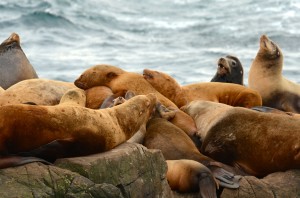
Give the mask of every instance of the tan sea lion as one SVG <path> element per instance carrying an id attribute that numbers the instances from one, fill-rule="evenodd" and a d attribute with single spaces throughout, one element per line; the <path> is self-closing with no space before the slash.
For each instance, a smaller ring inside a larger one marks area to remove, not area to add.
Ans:
<path id="1" fill-rule="evenodd" d="M 90 68 L 83 72 L 79 78 L 74 82 L 77 87 L 84 89 L 86 89 L 97 86 L 107 86 L 112 90 L 114 94 L 125 91 L 130 90 L 137 94 L 143 94 L 154 93 L 160 102 L 165 106 L 169 108 L 173 108 L 178 111 L 173 119 L 170 121 L 185 131 L 191 137 L 195 135 L 196 127 L 193 120 L 190 117 L 180 110 L 178 108 L 174 103 L 165 97 L 157 91 L 144 79 L 142 75 L 135 73 L 131 72 L 127 72 L 120 68 L 114 66 L 108 65 L 97 65 Z"/>
<path id="2" fill-rule="evenodd" d="M 244 75 L 243 67 L 240 61 L 237 57 L 229 55 L 225 56 L 227 57 L 222 57 L 218 60 L 218 64 L 217 71 L 213 78 L 212 77 L 211 82 L 218 82 L 233 83 L 243 85 L 243 73 Z"/>
<path id="3" fill-rule="evenodd" d="M 283 54 L 279 46 L 271 40 L 265 35 L 260 36 L 260 47 L 258 52 L 256 56 L 251 65 L 249 73 L 248 82 L 249 87 L 257 91 L 261 94 L 264 106 L 267 106 L 279 109 L 280 110 L 293 112 L 300 113 L 300 85 L 290 81 L 282 75 L 283 63 Z"/>
<path id="4" fill-rule="evenodd" d="M 218 102 L 226 104 L 233 106 L 238 106 L 245 107 L 249 108 L 255 106 L 262 106 L 262 101 L 261 97 L 257 91 L 251 89 L 241 85 L 230 83 L 211 82 L 201 83 L 196 83 L 188 85 L 182 86 L 179 85 L 174 78 L 165 73 L 152 70 L 148 69 L 144 69 L 143 75 L 146 80 L 159 92 L 168 98 L 172 101 L 179 107 L 183 106 L 194 100 L 204 100 Z"/>
<path id="5" fill-rule="evenodd" d="M 205 154 L 216 160 L 239 168 L 249 174 L 259 177 L 263 177 L 271 173 L 279 171 L 285 171 L 289 169 L 300 169 L 300 121 L 299 117 L 294 117 L 286 114 L 270 113 L 266 113 L 238 107 L 232 107 L 228 105 L 206 101 L 193 101 L 182 109 L 194 118 L 198 128 L 198 132 L 201 137 L 202 141 L 201 151 Z"/>
<path id="6" fill-rule="evenodd" d="M 53 80 L 41 79 L 28 79 L 17 83 L 6 90 L 0 95 L 0 106 L 11 104 L 20 104 L 24 103 L 31 102 L 38 105 L 54 105 L 58 104 L 61 98 L 66 91 L 77 87 L 73 83 Z"/>
<path id="7" fill-rule="evenodd" d="M 107 151 L 124 142 L 136 133 L 141 126 L 146 124 L 153 110 L 156 103 L 156 98 L 154 94 L 140 95 L 130 99 L 123 104 L 107 109 L 95 110 L 83 107 L 79 105 L 65 105 L 65 101 L 60 105 L 50 106 L 28 105 L 23 104 L 7 105 L 0 108 L 0 154 L 14 154 L 33 150 L 51 142 L 57 140 L 69 140 L 72 144 L 72 148 L 66 157 L 73 156 L 85 155 L 93 153 Z M 66 104 L 70 104 L 69 100 Z"/>
<path id="8" fill-rule="evenodd" d="M 87 100 L 86 102 L 86 106 L 87 108 L 98 109 L 100 108 L 104 100 L 108 97 L 113 95 L 113 93 L 111 89 L 105 86 L 98 86 L 90 88 L 86 90 L 85 91 Z"/>
<path id="9" fill-rule="evenodd" d="M 191 160 L 182 159 L 180 160 L 166 160 L 168 168 L 167 173 L 167 178 L 169 185 L 173 191 L 177 191 L 181 193 L 199 192 L 199 197 L 217 197 L 216 192 L 217 183 L 212 175 L 210 170 L 205 166 L 198 162 Z"/>
<path id="10" fill-rule="evenodd" d="M 12 33 L 10 37 L 1 43 L 0 48 L 0 86 L 6 89 L 12 85 L 20 81 L 27 79 L 38 78 L 38 77 L 34 69 L 28 60 L 20 45 L 20 38 L 18 34 L 14 33 Z"/>

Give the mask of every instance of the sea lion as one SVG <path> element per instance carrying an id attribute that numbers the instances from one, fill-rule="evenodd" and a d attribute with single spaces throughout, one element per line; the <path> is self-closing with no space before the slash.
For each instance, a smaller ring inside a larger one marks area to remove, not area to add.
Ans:
<path id="1" fill-rule="evenodd" d="M 0 46 L 0 86 L 6 89 L 12 85 L 20 81 L 27 79 L 38 78 L 38 76 L 30 63 L 27 58 L 20 45 L 20 38 L 18 34 L 14 33 L 12 33 L 9 38 L 2 42 Z"/>
<path id="2" fill-rule="evenodd" d="M 55 105 L 59 103 L 61 98 L 66 91 L 77 87 L 73 83 L 53 80 L 41 79 L 28 79 L 17 83 L 10 87 L 1 94 L 0 95 L 0 106 L 11 104 L 20 104 L 30 102 L 34 103 L 38 105 Z"/>
<path id="3" fill-rule="evenodd" d="M 202 153 L 216 160 L 239 168 L 249 174 L 259 177 L 263 177 L 271 173 L 279 171 L 285 171 L 289 169 L 300 169 L 300 121 L 299 117 L 295 117 L 285 114 L 269 113 L 259 112 L 254 110 L 238 107 L 232 107 L 228 105 L 206 101 L 193 101 L 182 109 L 194 118 L 198 128 L 198 132 L 201 137 L 202 143 L 201 149 Z"/>
<path id="4" fill-rule="evenodd" d="M 113 95 L 113 93 L 111 89 L 105 86 L 97 86 L 95 87 L 90 88 L 86 90 L 85 89 L 86 99 L 87 97 L 86 106 L 87 108 L 98 109 L 100 108 L 104 100 L 108 97 L 112 95 Z"/>
<path id="5" fill-rule="evenodd" d="M 181 193 L 199 192 L 199 197 L 217 197 L 216 192 L 217 183 L 212 175 L 210 170 L 205 166 L 198 162 L 191 160 L 182 159 L 180 160 L 166 160 L 168 168 L 167 173 L 167 180 L 170 186 L 173 191 L 177 191 Z"/>
<path id="6" fill-rule="evenodd" d="M 85 155 L 94 153 L 107 151 L 124 142 L 136 133 L 141 126 L 146 124 L 151 115 L 156 103 L 156 98 L 154 94 L 139 95 L 132 98 L 120 105 L 111 108 L 96 110 L 83 107 L 79 105 L 65 105 L 65 101 L 60 105 L 51 106 L 31 105 L 18 104 L 14 105 L 7 105 L 0 108 L 0 154 L 14 154 L 33 150 L 51 142 L 57 140 L 70 140 L 72 143 L 72 148 L 65 157 Z M 66 104 L 70 104 L 69 100 Z"/>
<path id="7" fill-rule="evenodd" d="M 191 137 L 195 135 L 196 127 L 194 121 L 190 117 L 180 110 L 178 108 L 174 103 L 154 89 L 143 77 L 142 75 L 135 73 L 126 71 L 120 68 L 114 66 L 108 65 L 97 65 L 88 69 L 82 73 L 78 79 L 74 82 L 76 86 L 85 90 L 97 86 L 107 86 L 112 90 L 114 94 L 125 91 L 129 90 L 133 91 L 137 95 L 143 94 L 154 93 L 159 101 L 165 106 L 169 108 L 173 108 L 178 111 L 173 119 L 170 121 L 185 131 Z"/>
<path id="8" fill-rule="evenodd" d="M 222 57 L 218 60 L 218 64 L 217 71 L 213 78 L 212 77 L 211 82 L 218 82 L 233 83 L 243 85 L 243 73 L 244 75 L 243 67 L 240 61 L 237 57 L 229 55 L 225 56 L 227 57 Z"/>
<path id="9" fill-rule="evenodd" d="M 194 160 L 208 167 L 212 172 L 215 177 L 220 180 L 220 185 L 232 188 L 238 188 L 238 183 L 235 179 L 232 173 L 236 173 L 240 174 L 243 172 L 236 172 L 235 168 L 227 166 L 212 159 L 200 153 L 194 143 L 186 133 L 176 126 L 165 119 L 156 117 L 150 119 L 147 123 L 146 128 L 146 132 L 143 144 L 145 146 L 149 149 L 158 149 L 162 151 L 163 155 L 166 160 L 172 160 L 187 159 Z M 230 173 L 224 170 L 230 171 Z"/>
<path id="10" fill-rule="evenodd" d="M 194 100 L 204 100 L 218 102 L 226 104 L 233 106 L 238 106 L 245 107 L 249 108 L 255 106 L 262 106 L 262 101 L 261 97 L 257 91 L 251 89 L 241 85 L 230 83 L 211 82 L 197 83 L 181 86 L 177 83 L 175 79 L 165 73 L 152 70 L 148 69 L 144 69 L 143 74 L 145 79 L 159 92 L 168 98 L 172 101 L 179 107 L 183 106 Z"/>
<path id="11" fill-rule="evenodd" d="M 264 106 L 272 107 L 280 110 L 293 112 L 300 113 L 300 85 L 290 81 L 282 75 L 283 63 L 283 54 L 279 46 L 271 40 L 265 35 L 260 36 L 260 46 L 257 54 L 251 65 L 249 73 L 248 82 L 249 87 L 257 91 L 261 94 Z"/>

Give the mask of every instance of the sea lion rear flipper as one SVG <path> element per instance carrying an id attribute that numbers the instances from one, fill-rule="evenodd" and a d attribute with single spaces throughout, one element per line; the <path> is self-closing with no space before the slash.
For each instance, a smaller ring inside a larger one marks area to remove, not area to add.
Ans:
<path id="1" fill-rule="evenodd" d="M 199 182 L 199 194 L 202 195 L 198 197 L 202 197 L 215 198 L 217 197 L 216 192 L 216 185 L 218 185 L 217 183 L 211 174 L 203 173 L 200 175 Z M 218 186 L 217 187 L 218 189 Z"/>
<path id="2" fill-rule="evenodd" d="M 0 158 L 0 169 L 2 169 L 12 167 L 23 165 L 30 163 L 37 162 L 41 162 L 48 165 L 51 164 L 51 163 L 43 159 L 34 157 L 30 157 L 14 156 L 5 156 Z"/>

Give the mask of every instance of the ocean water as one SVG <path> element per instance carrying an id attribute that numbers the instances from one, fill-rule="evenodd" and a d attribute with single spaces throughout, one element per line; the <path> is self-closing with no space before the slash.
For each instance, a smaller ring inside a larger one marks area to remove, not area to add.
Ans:
<path id="1" fill-rule="evenodd" d="M 103 63 L 118 66 L 126 70 L 141 73 L 146 68 L 163 71 L 173 76 L 182 84 L 210 81 L 216 71 L 218 58 L 229 54 L 237 56 L 244 66 L 245 74 L 244 78 L 247 85 L 249 67 L 259 48 L 259 38 L 262 34 L 266 34 L 281 47 L 285 58 L 283 72 L 284 76 L 293 81 L 300 82 L 300 44 L 300 2 L 293 0 L 278 1 L 270 0 L 246 0 L 242 1 L 210 0 L 162 0 L 158 1 L 146 0 L 92 0 L 88 1 L 72 0 L 0 0 L 0 39 L 2 43 L 13 31 L 20 35 L 23 50 L 41 78 L 69 81 L 73 81 L 85 70 L 94 65 Z"/>

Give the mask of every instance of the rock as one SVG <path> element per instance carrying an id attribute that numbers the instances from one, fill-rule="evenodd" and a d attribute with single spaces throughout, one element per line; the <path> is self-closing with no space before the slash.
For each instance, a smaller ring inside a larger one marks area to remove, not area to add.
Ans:
<path id="1" fill-rule="evenodd" d="M 286 197 L 300 197 L 300 170 L 291 170 L 284 172 L 279 172 L 273 173 L 261 179 L 251 176 L 247 176 L 243 177 L 240 181 L 240 187 L 237 189 L 224 189 L 221 195 L 221 198 L 237 198 L 241 197 L 246 198 L 258 198 L 263 197 L 263 198 Z"/>
<path id="2" fill-rule="evenodd" d="M 162 154 L 159 150 L 149 150 L 145 147 L 139 144 L 131 143 L 124 143 L 110 151 L 89 156 L 81 157 L 58 159 L 55 163 L 56 166 L 73 171 L 89 179 L 95 183 L 108 183 L 119 188 L 124 197 L 171 197 L 171 191 L 166 179 L 167 166 Z"/>
<path id="3" fill-rule="evenodd" d="M 76 173 L 53 166 L 46 165 L 39 163 L 33 163 L 13 168 L 9 168 L 0 170 L 0 198 L 20 197 L 24 197 L 28 198 L 33 197 L 104 197 L 122 197 L 119 189 L 114 186 L 110 184 L 96 184 L 90 180 Z"/>

